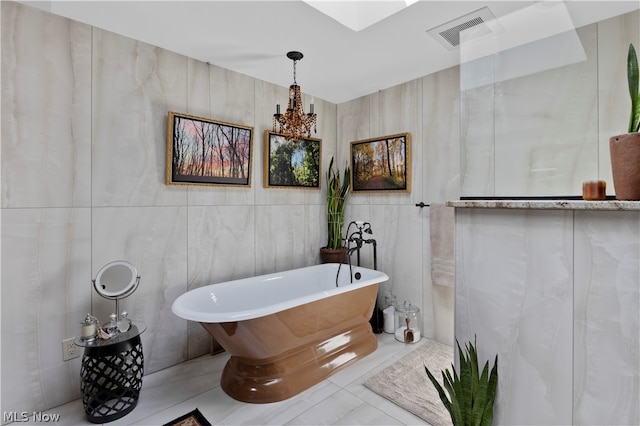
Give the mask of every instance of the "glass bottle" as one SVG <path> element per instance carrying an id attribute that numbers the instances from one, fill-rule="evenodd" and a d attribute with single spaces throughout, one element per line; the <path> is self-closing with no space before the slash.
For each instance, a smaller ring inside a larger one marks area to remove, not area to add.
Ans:
<path id="1" fill-rule="evenodd" d="M 127 332 L 131 326 L 131 322 L 126 311 L 123 311 L 120 316 L 120 318 L 117 322 L 118 330 L 122 333 Z"/>
<path id="2" fill-rule="evenodd" d="M 115 336 L 119 333 L 117 325 L 117 317 L 115 313 L 110 314 L 110 318 L 109 322 L 105 328 L 106 333 L 111 337 Z"/>

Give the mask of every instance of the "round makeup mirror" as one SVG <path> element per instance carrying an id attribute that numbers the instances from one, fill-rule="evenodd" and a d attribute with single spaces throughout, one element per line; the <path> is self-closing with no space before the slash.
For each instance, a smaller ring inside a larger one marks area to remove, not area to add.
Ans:
<path id="1" fill-rule="evenodd" d="M 113 261 L 103 266 L 98 272 L 96 278 L 92 280 L 94 288 L 98 294 L 104 298 L 111 300 L 115 300 L 115 312 L 110 315 L 109 323 L 104 328 L 107 339 L 120 333 L 128 331 L 131 325 L 131 321 L 127 317 L 127 312 L 120 313 L 119 300 L 130 296 L 138 287 L 140 280 L 137 269 L 130 262 L 124 261 Z M 98 329 L 98 335 L 104 338 Z"/>
<path id="2" fill-rule="evenodd" d="M 139 283 L 140 277 L 134 265 L 126 261 L 113 261 L 105 265 L 99 270 L 95 280 L 93 280 L 95 290 L 103 297 L 109 299 L 117 299 L 126 297 L 135 291 Z"/>

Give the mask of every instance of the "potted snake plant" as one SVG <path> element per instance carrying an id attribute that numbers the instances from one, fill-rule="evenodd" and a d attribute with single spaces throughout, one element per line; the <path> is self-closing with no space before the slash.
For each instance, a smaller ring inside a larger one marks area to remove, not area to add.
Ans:
<path id="1" fill-rule="evenodd" d="M 471 341 L 466 344 L 464 354 L 457 340 L 456 341 L 459 358 L 459 372 L 453 371 L 453 376 L 448 369 L 442 371 L 442 380 L 444 387 L 440 384 L 425 365 L 425 370 L 431 382 L 438 392 L 440 399 L 450 414 L 453 426 L 491 426 L 493 419 L 493 408 L 497 392 L 498 374 L 498 356 L 496 355 L 494 365 L 489 373 L 489 361 L 485 363 L 484 368 L 480 371 L 478 363 L 477 352 Z"/>
<path id="2" fill-rule="evenodd" d="M 343 243 L 343 236 L 344 216 L 347 197 L 349 193 L 351 184 L 351 175 L 349 166 L 345 166 L 344 173 L 341 174 L 340 170 L 334 167 L 334 158 L 332 157 L 326 173 L 327 189 L 326 211 L 327 217 L 327 245 L 320 249 L 321 259 L 322 263 L 346 263 L 346 249 Z"/>
<path id="3" fill-rule="evenodd" d="M 623 200 L 640 200 L 640 75 L 636 50 L 630 43 L 627 58 L 627 75 L 628 85 L 631 101 L 631 111 L 627 133 L 611 137 L 609 141 L 613 181 L 616 199 Z"/>

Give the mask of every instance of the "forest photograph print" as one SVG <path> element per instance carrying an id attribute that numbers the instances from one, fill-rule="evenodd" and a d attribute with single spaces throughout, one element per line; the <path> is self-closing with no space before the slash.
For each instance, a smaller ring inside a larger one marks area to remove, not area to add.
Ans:
<path id="1" fill-rule="evenodd" d="M 253 131 L 253 127 L 238 125 L 190 115 L 168 112 L 166 184 L 250 186 L 251 158 Z"/>
<path id="2" fill-rule="evenodd" d="M 264 188 L 281 187 L 304 189 L 320 189 L 320 182 L 321 140 L 313 138 L 300 139 L 296 142 L 286 139 L 283 135 L 266 130 L 264 134 Z"/>
<path id="3" fill-rule="evenodd" d="M 352 191 L 401 191 L 410 192 L 410 169 L 410 144 L 411 140 L 410 133 L 403 133 L 381 137 L 351 142 Z"/>

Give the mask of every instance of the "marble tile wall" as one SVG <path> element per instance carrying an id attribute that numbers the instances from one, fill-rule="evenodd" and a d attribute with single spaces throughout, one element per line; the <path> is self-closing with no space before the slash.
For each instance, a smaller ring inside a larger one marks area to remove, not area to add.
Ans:
<path id="1" fill-rule="evenodd" d="M 91 27 L 5 2 L 2 6 L 2 165 L 2 308 L 1 312 L 2 342 L 2 409 L 26 411 L 56 406 L 79 394 L 79 358 L 63 365 L 60 341 L 76 334 L 80 321 L 90 308 L 92 263 L 91 212 Z"/>
<path id="2" fill-rule="evenodd" d="M 576 212 L 575 226 L 574 325 L 573 343 L 574 347 L 573 373 L 574 403 L 574 423 L 584 425 L 619 424 L 640 424 L 640 416 L 640 318 L 640 215 L 633 212 L 582 212 Z"/>
<path id="3" fill-rule="evenodd" d="M 461 163 L 463 177 L 461 195 L 466 196 L 581 195 L 581 183 L 586 180 L 603 179 L 608 182 L 607 194 L 614 194 L 609 161 L 608 142 L 609 137 L 626 131 L 630 105 L 626 80 L 626 53 L 630 41 L 640 46 L 640 10 L 577 29 L 576 33 L 586 56 L 586 60 L 507 80 L 501 81 L 500 76 L 507 73 L 509 51 L 463 64 L 461 68 L 461 87 L 470 87 L 462 92 Z M 522 50 L 537 48 L 534 43 L 516 48 Z M 489 84 L 470 84 L 477 79 Z"/>
<path id="4" fill-rule="evenodd" d="M 2 120 L 2 152 L 4 160 L 2 166 L 2 208 L 59 207 L 89 207 L 91 203 L 91 51 L 91 28 L 76 22 L 58 19 L 44 13 L 22 14 L 21 8 L 7 7 L 2 14 L 3 22 L 2 31 L 12 37 L 2 37 L 2 110 L 12 110 L 11 120 Z M 60 38 L 72 41 L 64 44 L 59 43 Z M 37 19 L 37 26 L 31 25 L 33 19 Z"/>
<path id="5" fill-rule="evenodd" d="M 572 211 L 488 209 L 456 209 L 456 338 L 463 342 L 476 340 L 481 363 L 499 356 L 499 386 L 493 420 L 498 424 L 567 425 L 639 424 L 640 420 L 638 404 L 640 388 L 640 217 L 637 212 Z"/>
<path id="6" fill-rule="evenodd" d="M 573 257 L 571 212 L 566 212 L 466 209 L 456 209 L 456 315 L 455 333 L 461 344 L 477 339 L 478 354 L 482 363 L 499 355 L 499 386 L 494 415 L 497 424 L 572 424 L 572 315 L 573 309 L 572 286 Z"/>

